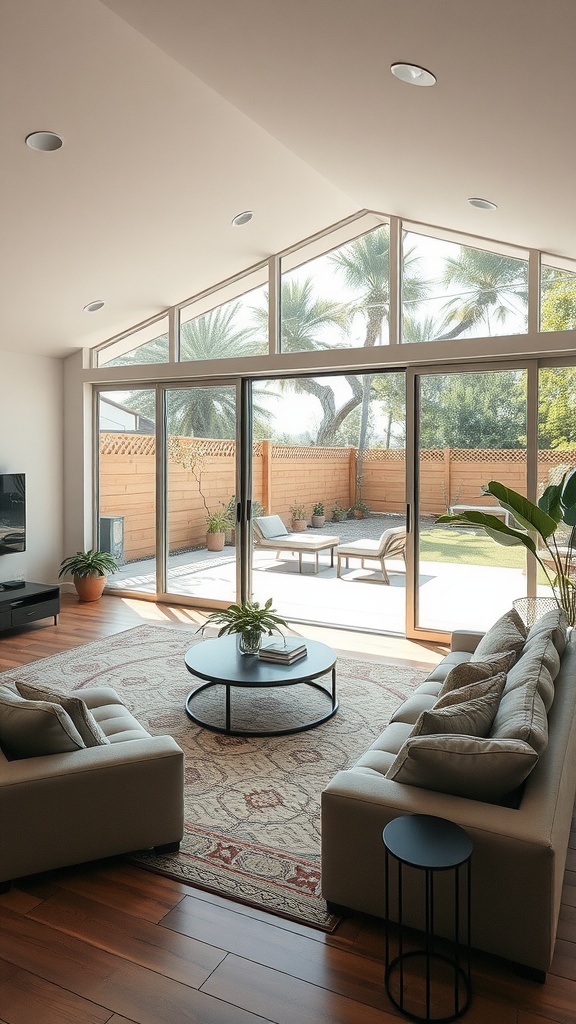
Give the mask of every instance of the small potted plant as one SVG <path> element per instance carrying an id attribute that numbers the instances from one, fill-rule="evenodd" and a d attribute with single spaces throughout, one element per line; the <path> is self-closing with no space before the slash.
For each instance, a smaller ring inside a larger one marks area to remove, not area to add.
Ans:
<path id="1" fill-rule="evenodd" d="M 293 504 L 289 510 L 292 516 L 292 528 L 293 532 L 301 532 L 306 530 L 308 523 L 307 514 L 305 506 L 298 504 Z"/>
<path id="2" fill-rule="evenodd" d="M 226 609 L 215 611 L 209 615 L 202 629 L 207 625 L 215 624 L 221 626 L 218 637 L 238 633 L 238 644 L 240 652 L 244 654 L 256 654 L 261 646 L 262 636 L 266 634 L 271 636 L 275 633 L 281 633 L 280 626 L 287 627 L 287 623 L 277 615 L 272 606 L 272 597 L 262 605 L 257 601 L 246 600 L 238 604 L 232 604 Z"/>
<path id="3" fill-rule="evenodd" d="M 236 540 L 236 496 L 232 495 L 226 507 L 226 512 L 230 521 L 229 525 L 226 530 L 225 544 L 229 546 L 235 546 Z M 266 509 L 257 499 L 252 500 L 251 513 L 252 519 L 266 514 Z"/>
<path id="4" fill-rule="evenodd" d="M 98 601 L 102 594 L 107 581 L 107 574 L 117 572 L 118 566 L 111 553 L 94 549 L 86 551 L 79 551 L 74 555 L 62 560 L 59 576 L 72 575 L 74 584 L 80 600 L 84 602 Z"/>
<path id="5" fill-rule="evenodd" d="M 325 522 L 325 512 L 324 505 L 321 501 L 314 504 L 312 511 L 312 518 L 311 523 L 313 528 L 321 528 Z"/>
<path id="6" fill-rule="evenodd" d="M 349 507 L 347 515 L 350 518 L 362 519 L 369 514 L 369 506 L 361 500 L 358 500 Z"/>
<path id="7" fill-rule="evenodd" d="M 206 518 L 206 525 L 207 529 L 206 536 L 206 546 L 209 551 L 221 551 L 224 546 L 226 531 L 230 529 L 232 524 L 226 509 L 222 509 L 209 514 Z"/>
<path id="8" fill-rule="evenodd" d="M 332 521 L 337 522 L 341 522 L 347 518 L 347 512 L 344 508 L 339 501 L 336 501 L 332 512 Z"/>

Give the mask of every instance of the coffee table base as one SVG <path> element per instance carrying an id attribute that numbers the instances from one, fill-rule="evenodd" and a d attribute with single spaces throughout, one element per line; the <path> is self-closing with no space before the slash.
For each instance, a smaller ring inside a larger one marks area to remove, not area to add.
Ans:
<path id="1" fill-rule="evenodd" d="M 310 680 L 303 680 L 297 684 L 312 687 L 326 696 L 330 702 L 330 708 L 327 713 L 305 724 L 289 728 L 265 731 L 233 729 L 231 723 L 232 712 L 231 705 L 231 687 L 238 688 L 238 684 L 229 684 L 217 681 L 210 681 L 203 684 L 189 693 L 186 699 L 185 708 L 187 715 L 195 724 L 212 731 L 232 736 L 255 737 L 269 737 L 295 734 L 309 730 L 331 719 L 336 713 L 339 706 L 336 694 L 336 674 L 334 666 L 332 670 L 332 687 L 331 691 L 317 682 Z M 216 686 L 223 686 L 225 690 L 225 726 L 219 726 L 198 717 L 192 710 L 191 706 L 194 699 L 203 692 Z"/>

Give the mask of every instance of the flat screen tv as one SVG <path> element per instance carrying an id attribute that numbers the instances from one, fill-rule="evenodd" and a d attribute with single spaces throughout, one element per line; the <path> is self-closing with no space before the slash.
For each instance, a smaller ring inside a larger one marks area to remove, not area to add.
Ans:
<path id="1" fill-rule="evenodd" d="M 0 474 L 0 554 L 5 554 L 24 551 L 26 547 L 26 505 L 25 474 Z"/>

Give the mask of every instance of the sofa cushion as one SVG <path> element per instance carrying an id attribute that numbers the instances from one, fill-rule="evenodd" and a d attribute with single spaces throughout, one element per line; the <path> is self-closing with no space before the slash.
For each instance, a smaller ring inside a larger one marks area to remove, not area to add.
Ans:
<path id="1" fill-rule="evenodd" d="M 557 608 L 547 612 L 538 619 L 530 629 L 527 636 L 526 644 L 528 644 L 535 638 L 544 635 L 551 636 L 554 645 L 560 656 L 564 653 L 567 640 L 567 629 L 568 623 L 566 614 L 563 609 Z"/>
<path id="2" fill-rule="evenodd" d="M 554 699 L 554 681 L 560 669 L 560 657 L 551 636 L 543 633 L 533 637 L 529 644 L 527 643 L 521 657 L 509 672 L 506 680 L 505 693 L 524 685 L 531 679 L 536 679 L 537 690 L 543 701 L 546 711 L 548 711 Z"/>
<path id="3" fill-rule="evenodd" d="M 473 655 L 474 661 L 482 660 L 487 656 L 509 651 L 514 651 L 518 657 L 522 650 L 527 636 L 527 631 L 523 620 L 513 607 L 498 619 L 484 635 L 480 641 Z"/>
<path id="4" fill-rule="evenodd" d="M 538 755 L 528 743 L 522 741 L 472 737 L 461 735 L 432 735 L 413 737 L 408 739 L 386 773 L 386 777 L 400 783 L 488 802 L 498 802 L 517 789 L 530 773 L 538 761 Z"/>
<path id="5" fill-rule="evenodd" d="M 105 744 L 109 741 L 101 729 L 83 700 L 77 696 L 64 694 L 50 688 L 24 682 L 17 680 L 15 684 L 21 696 L 27 699 L 45 701 L 59 705 L 67 712 L 81 737 L 86 747 L 90 747 Z"/>
<path id="6" fill-rule="evenodd" d="M 271 515 L 269 516 L 255 517 L 254 521 L 258 527 L 264 539 L 272 539 L 278 537 L 285 536 L 289 533 L 279 515 Z"/>
<path id="7" fill-rule="evenodd" d="M 115 743 L 141 739 L 151 736 L 131 713 L 113 688 L 101 686 L 86 688 L 81 691 L 84 700 L 103 732 L 111 743 Z"/>
<path id="8" fill-rule="evenodd" d="M 522 740 L 530 744 L 537 753 L 541 754 L 546 748 L 548 741 L 548 723 L 546 710 L 543 700 L 538 691 L 539 673 L 527 674 L 525 669 L 524 684 L 508 689 L 508 680 L 498 708 L 490 734 L 493 738 Z"/>
<path id="9" fill-rule="evenodd" d="M 515 660 L 515 652 L 507 652 L 481 661 L 472 660 L 458 665 L 451 669 L 442 685 L 438 695 L 440 699 L 451 691 L 472 685 L 501 673 L 506 673 Z"/>
<path id="10" fill-rule="evenodd" d="M 489 676 L 451 690 L 439 696 L 434 706 L 434 711 L 446 707 L 492 694 L 496 694 L 496 701 L 499 702 L 506 682 L 506 676 L 504 672 Z"/>
<path id="11" fill-rule="evenodd" d="M 410 697 L 403 701 L 390 718 L 390 723 L 400 722 L 414 725 L 423 711 L 431 709 L 434 705 L 438 695 L 425 692 L 415 691 Z"/>
<path id="12" fill-rule="evenodd" d="M 436 704 L 433 709 L 422 712 L 417 721 L 412 731 L 411 736 L 424 736 L 445 733 L 484 737 L 488 735 L 498 708 L 501 690 L 496 688 L 484 695 L 469 700 L 461 701 L 439 708 Z M 503 688 L 504 680 L 502 673 L 501 686 Z"/>
<path id="13" fill-rule="evenodd" d="M 0 692 L 0 743 L 9 756 L 18 759 L 74 751 L 84 748 L 85 744 L 67 712 L 60 705 L 43 701 L 27 700 L 7 688 L 2 688 Z"/>

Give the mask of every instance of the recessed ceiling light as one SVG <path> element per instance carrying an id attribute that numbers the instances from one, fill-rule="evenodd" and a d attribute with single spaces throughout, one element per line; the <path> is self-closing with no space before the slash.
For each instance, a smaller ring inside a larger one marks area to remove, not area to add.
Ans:
<path id="1" fill-rule="evenodd" d="M 418 86 L 433 86 L 437 81 L 436 76 L 429 71 L 417 65 L 405 63 L 393 63 L 390 69 L 393 75 L 403 82 Z"/>
<path id="2" fill-rule="evenodd" d="M 467 200 L 469 204 L 475 207 L 486 210 L 494 210 L 498 209 L 497 204 L 494 203 L 485 199 L 474 197 L 472 197 Z"/>
<path id="3" fill-rule="evenodd" d="M 83 312 L 94 312 L 100 310 L 105 304 L 103 300 L 94 300 L 83 307 Z"/>
<path id="4" fill-rule="evenodd" d="M 254 215 L 252 211 L 245 211 L 235 216 L 232 220 L 232 225 L 237 226 L 242 226 L 248 223 L 252 219 Z"/>
<path id="5" fill-rule="evenodd" d="M 29 134 L 25 139 L 26 145 L 30 148 L 38 151 L 47 152 L 55 151 L 62 147 L 63 143 L 62 139 L 56 133 L 45 131 L 40 131 Z"/>

